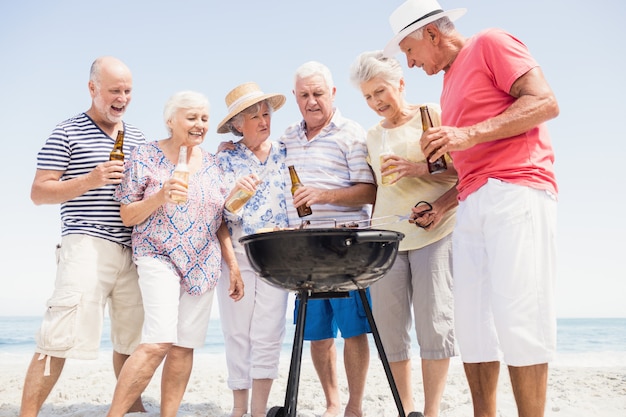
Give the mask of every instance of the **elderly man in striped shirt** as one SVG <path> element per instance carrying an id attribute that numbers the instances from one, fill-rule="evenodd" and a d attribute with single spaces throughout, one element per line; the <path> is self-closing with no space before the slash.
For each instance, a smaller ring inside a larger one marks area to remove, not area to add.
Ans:
<path id="1" fill-rule="evenodd" d="M 118 131 L 124 131 L 124 153 L 129 154 L 130 148 L 146 142 L 143 133 L 133 126 L 124 122 L 122 118 L 131 100 L 132 76 L 127 66 L 117 58 L 107 56 L 96 59 L 92 65 L 88 85 L 93 104 L 88 110 L 58 124 L 44 144 L 37 157 L 37 169 L 31 191 L 31 198 L 35 204 L 61 204 L 62 242 L 57 247 L 57 272 L 54 291 L 47 303 L 47 309 L 39 332 L 36 337 L 37 345 L 25 379 L 20 413 L 20 417 L 35 417 L 60 376 L 66 358 L 97 359 L 103 325 L 104 311 L 107 302 L 110 315 L 114 372 L 118 375 L 125 361 L 140 341 L 143 310 L 136 269 L 131 257 L 131 228 L 124 226 L 119 213 L 119 203 L 113 200 L 113 191 L 123 178 L 123 161 L 108 159 Z M 139 397 L 129 411 L 146 411 Z"/>

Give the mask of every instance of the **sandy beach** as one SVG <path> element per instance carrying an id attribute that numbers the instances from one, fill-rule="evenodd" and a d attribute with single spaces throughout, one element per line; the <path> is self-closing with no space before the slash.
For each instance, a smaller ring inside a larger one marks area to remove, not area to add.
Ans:
<path id="1" fill-rule="evenodd" d="M 616 366 L 566 366 L 557 362 L 550 370 L 546 416 L 557 417 L 605 417 L 626 416 L 626 362 Z M 62 416 L 81 417 L 94 417 L 105 416 L 115 383 L 110 364 L 110 352 L 102 352 L 99 360 L 91 361 L 69 360 L 59 381 L 42 410 L 40 417 Z M 189 385 L 178 416 L 227 417 L 231 406 L 231 394 L 226 385 L 226 367 L 222 355 L 198 353 L 196 357 Z M 0 417 L 14 417 L 18 414 L 24 375 L 30 358 L 29 354 L 0 353 Z M 375 356 L 371 357 L 364 405 L 365 415 L 369 417 L 394 417 L 398 414 L 381 361 Z M 453 359 L 442 404 L 441 417 L 472 416 L 470 396 L 460 360 Z M 299 389 L 298 412 L 301 417 L 317 417 L 322 414 L 324 404 L 323 395 L 305 345 Z M 500 380 L 498 416 L 513 417 L 517 415 L 506 368 L 503 366 Z M 131 415 L 146 417 L 159 417 L 160 368 L 144 394 L 144 401 L 149 413 Z M 286 384 L 289 368 L 289 355 L 282 357 L 280 375 L 273 387 L 268 407 L 284 405 Z M 417 403 L 421 403 L 422 389 L 419 360 L 414 360 L 414 387 Z M 347 394 L 345 377 L 341 371 L 340 378 L 343 400 Z"/>

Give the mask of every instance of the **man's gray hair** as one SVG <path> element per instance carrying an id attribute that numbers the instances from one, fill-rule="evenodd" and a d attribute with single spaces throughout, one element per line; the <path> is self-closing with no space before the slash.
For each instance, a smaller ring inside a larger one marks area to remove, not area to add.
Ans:
<path id="1" fill-rule="evenodd" d="M 306 78 L 311 77 L 309 76 L 319 75 L 323 77 L 326 83 L 327 87 L 331 90 L 334 88 L 334 84 L 333 80 L 332 75 L 328 67 L 316 61 L 309 61 L 298 68 L 295 73 L 294 82 L 294 87 L 299 79 Z"/>

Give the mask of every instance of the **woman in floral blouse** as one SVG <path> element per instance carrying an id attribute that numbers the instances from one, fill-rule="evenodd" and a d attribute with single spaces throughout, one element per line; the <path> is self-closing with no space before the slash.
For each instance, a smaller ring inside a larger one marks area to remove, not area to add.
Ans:
<path id="1" fill-rule="evenodd" d="M 145 314 L 141 343 L 127 361 L 120 374 L 108 416 L 123 416 L 129 407 L 150 381 L 156 369 L 164 359 L 161 387 L 161 417 L 176 416 L 192 369 L 193 351 L 204 344 L 212 305 L 214 289 L 219 281 L 224 281 L 231 298 L 236 301 L 243 297 L 243 286 L 230 241 L 230 236 L 221 218 L 226 190 L 216 157 L 199 147 L 207 134 L 209 123 L 209 102 L 201 93 L 183 91 L 172 96 L 165 105 L 164 118 L 171 137 L 134 148 L 125 167 L 124 179 L 115 192 L 115 198 L 121 202 L 120 214 L 125 224 L 133 227 L 132 236 L 133 256 L 138 269 Z M 172 177 L 181 146 L 187 146 L 188 182 Z M 220 266 L 222 255 L 230 268 L 220 280 Z M 177 203 L 178 197 L 186 197 L 186 203 Z"/>
<path id="2" fill-rule="evenodd" d="M 252 197 L 241 207 L 232 207 L 227 203 L 224 214 L 232 239 L 237 260 L 246 289 L 246 295 L 236 305 L 228 296 L 228 288 L 225 282 L 218 283 L 218 296 L 228 370 L 228 387 L 233 390 L 233 408 L 230 417 L 241 417 L 248 412 L 248 402 L 253 417 L 265 416 L 268 398 L 273 380 L 277 378 L 280 353 L 285 330 L 287 291 L 272 286 L 261 280 L 251 267 L 239 239 L 262 229 L 288 226 L 285 192 L 291 192 L 285 186 L 285 148 L 277 142 L 269 140 L 272 111 L 279 109 L 285 103 L 285 96 L 278 94 L 264 94 L 255 83 L 246 83 L 235 88 L 225 97 L 229 113 L 218 126 L 218 133 L 230 133 L 242 138 L 218 154 L 226 180 L 233 189 L 230 196 L 244 189 Z M 251 401 L 248 395 L 251 388 Z"/>

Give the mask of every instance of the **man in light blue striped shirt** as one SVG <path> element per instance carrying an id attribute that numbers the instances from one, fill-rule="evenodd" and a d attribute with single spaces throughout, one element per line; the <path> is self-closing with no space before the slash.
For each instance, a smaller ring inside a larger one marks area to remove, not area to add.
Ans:
<path id="1" fill-rule="evenodd" d="M 357 221 L 369 218 L 376 191 L 375 181 L 367 161 L 366 132 L 358 123 L 343 117 L 333 104 L 336 91 L 329 68 L 317 62 L 304 63 L 296 72 L 294 92 L 303 120 L 289 127 L 281 139 L 287 148 L 286 166 L 294 165 L 300 179 L 304 186 L 296 190 L 292 202 L 287 202 L 290 226 L 299 226 L 302 220 L 311 220 L 311 227 L 334 227 L 337 222 Z M 349 388 L 349 398 L 343 414 L 347 417 L 362 417 L 362 403 L 369 360 L 369 350 L 367 333 L 371 331 L 358 292 L 352 291 L 349 298 L 321 299 L 308 300 L 304 339 L 311 341 L 311 355 L 326 397 L 326 411 L 324 416 L 337 416 L 342 412 L 337 379 L 335 338 L 339 329 L 344 340 L 344 362 Z M 314 214 L 303 219 L 298 218 L 296 207 L 303 204 L 310 206 Z"/>
<path id="2" fill-rule="evenodd" d="M 132 76 L 127 66 L 115 57 L 100 57 L 92 64 L 88 86 L 92 101 L 90 109 L 57 125 L 38 154 L 36 172 L 31 191 L 31 198 L 35 204 L 61 204 L 62 238 L 57 248 L 57 273 L 54 292 L 47 304 L 47 310 L 36 338 L 37 346 L 26 376 L 22 397 L 20 417 L 35 417 L 61 374 L 66 358 L 97 359 L 103 325 L 104 309 L 107 302 L 110 313 L 114 371 L 118 375 L 125 361 L 140 341 L 143 310 L 136 269 L 132 261 L 131 244 L 131 228 L 124 225 L 119 214 L 119 203 L 113 200 L 113 191 L 123 178 L 123 161 L 108 161 L 118 131 L 124 131 L 124 154 L 129 155 L 132 147 L 145 143 L 144 134 L 133 126 L 123 122 L 122 118 L 131 100 Z M 129 411 L 146 411 L 139 397 Z"/>

